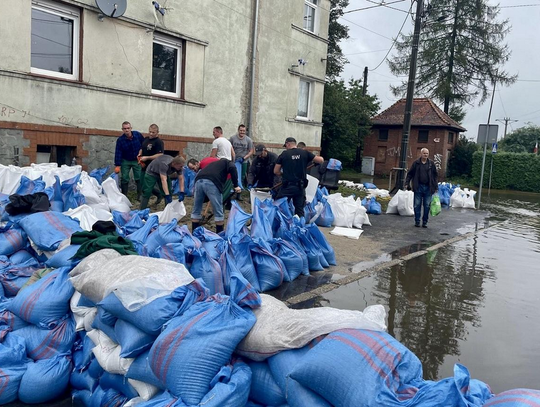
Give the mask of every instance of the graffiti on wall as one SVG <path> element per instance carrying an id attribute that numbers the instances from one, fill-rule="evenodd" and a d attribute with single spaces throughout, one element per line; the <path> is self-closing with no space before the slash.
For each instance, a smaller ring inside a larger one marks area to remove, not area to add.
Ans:
<path id="1" fill-rule="evenodd" d="M 391 148 L 387 148 L 387 155 L 391 157 L 399 156 L 400 155 L 401 147 L 389 147 Z M 411 158 L 413 157 L 412 153 L 412 149 L 411 151 L 410 147 L 407 156 L 407 158 Z"/>
<path id="2" fill-rule="evenodd" d="M 434 157 L 434 162 L 437 169 L 437 170 L 441 170 L 442 166 L 442 155 L 440 154 L 435 154 Z"/>

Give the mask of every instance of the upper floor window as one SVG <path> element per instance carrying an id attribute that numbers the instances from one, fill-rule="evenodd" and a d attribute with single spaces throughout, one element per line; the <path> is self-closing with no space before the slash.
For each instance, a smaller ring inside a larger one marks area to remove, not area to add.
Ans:
<path id="1" fill-rule="evenodd" d="M 304 79 L 300 79 L 299 86 L 298 108 L 297 113 L 297 117 L 308 119 L 309 115 L 310 95 L 312 87 L 312 83 Z"/>
<path id="2" fill-rule="evenodd" d="M 429 130 L 419 130 L 418 135 L 418 143 L 427 143 L 428 141 L 429 134 Z"/>
<path id="3" fill-rule="evenodd" d="M 453 132 L 449 132 L 448 135 L 448 144 L 453 144 L 454 142 L 454 134 Z"/>
<path id="4" fill-rule="evenodd" d="M 378 134 L 378 141 L 388 141 L 388 129 L 379 129 Z"/>
<path id="5" fill-rule="evenodd" d="M 75 8 L 45 0 L 34 0 L 32 4 L 31 21 L 31 72 L 66 79 L 79 80 L 79 29 L 80 11 Z"/>
<path id="6" fill-rule="evenodd" d="M 165 96 L 169 96 L 181 98 L 181 77 L 182 41 L 173 38 L 159 35 L 155 35 L 153 43 L 152 76 L 152 93 Z"/>
<path id="7" fill-rule="evenodd" d="M 305 0 L 304 11 L 304 15 L 303 28 L 311 32 L 315 32 L 318 7 L 319 0 Z"/>

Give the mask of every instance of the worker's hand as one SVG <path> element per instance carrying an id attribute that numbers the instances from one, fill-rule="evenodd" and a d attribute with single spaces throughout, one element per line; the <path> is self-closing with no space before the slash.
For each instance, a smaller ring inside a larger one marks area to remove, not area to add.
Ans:
<path id="1" fill-rule="evenodd" d="M 412 189 L 410 185 L 407 185 L 407 191 L 411 191 Z"/>
<path id="2" fill-rule="evenodd" d="M 236 160 L 236 162 L 242 163 L 244 162 L 244 158 L 242 157 L 237 157 Z"/>
<path id="3" fill-rule="evenodd" d="M 185 193 L 183 192 L 179 192 L 178 196 L 178 200 L 179 202 L 183 202 L 185 197 Z"/>
<path id="4" fill-rule="evenodd" d="M 120 166 L 116 166 L 114 170 L 114 171 L 116 174 L 120 173 L 120 168 L 121 168 Z"/>
<path id="5" fill-rule="evenodd" d="M 164 199 L 165 199 L 166 204 L 168 204 L 172 202 L 172 198 L 171 195 L 165 195 Z"/>
<path id="6" fill-rule="evenodd" d="M 251 190 L 253 187 L 254 186 L 250 184 L 247 186 L 247 190 L 250 191 L 251 191 Z"/>
<path id="7" fill-rule="evenodd" d="M 241 193 L 241 188 L 239 187 L 235 187 L 234 190 L 236 193 Z"/>

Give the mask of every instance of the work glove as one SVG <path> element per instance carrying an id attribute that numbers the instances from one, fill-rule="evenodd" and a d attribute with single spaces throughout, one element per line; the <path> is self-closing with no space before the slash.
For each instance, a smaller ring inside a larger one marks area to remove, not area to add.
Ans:
<path id="1" fill-rule="evenodd" d="M 183 192 L 179 192 L 178 196 L 178 200 L 179 202 L 183 202 L 185 197 L 185 193 Z"/>
<path id="2" fill-rule="evenodd" d="M 116 166 L 114 170 L 114 171 L 116 174 L 120 173 L 120 168 L 121 168 L 120 166 Z"/>
<path id="3" fill-rule="evenodd" d="M 168 204 L 172 202 L 172 198 L 171 195 L 165 195 L 164 199 L 165 199 L 166 204 Z"/>
<path id="4" fill-rule="evenodd" d="M 247 186 L 247 190 L 250 191 L 251 191 L 251 190 L 253 187 L 254 186 L 250 184 Z"/>
<path id="5" fill-rule="evenodd" d="M 238 157 L 237 159 L 236 157 L 236 162 L 242 163 L 244 162 L 244 158 L 242 157 Z"/>

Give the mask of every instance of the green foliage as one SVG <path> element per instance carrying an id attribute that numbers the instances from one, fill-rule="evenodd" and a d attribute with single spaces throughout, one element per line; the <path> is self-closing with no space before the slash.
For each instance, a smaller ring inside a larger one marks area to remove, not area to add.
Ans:
<path id="1" fill-rule="evenodd" d="M 344 66 L 348 61 L 344 56 L 339 45 L 340 41 L 349 38 L 348 32 L 349 28 L 346 26 L 339 23 L 338 20 L 343 15 L 344 9 L 349 5 L 349 0 L 331 0 L 328 35 L 329 45 L 328 43 L 326 74 L 327 79 L 332 80 L 336 79 L 343 70 Z"/>
<path id="2" fill-rule="evenodd" d="M 454 177 L 471 177 L 473 164 L 473 155 L 478 149 L 478 144 L 468 140 L 465 136 L 461 135 L 454 149 L 452 150 L 447 167 L 447 176 L 451 178 Z"/>
<path id="3" fill-rule="evenodd" d="M 495 80 L 498 85 L 508 85 L 516 81 L 516 77 L 503 70 L 503 64 L 509 60 L 510 51 L 503 41 L 510 28 L 508 20 L 498 21 L 499 5 L 490 5 L 488 0 L 431 0 L 421 34 L 418 58 L 416 94 L 429 97 L 443 104 L 445 113 L 449 113 L 451 106 L 462 106 L 473 103 L 479 97 L 479 104 L 485 102 L 492 88 L 492 84 Z M 413 34 L 402 35 L 396 44 L 398 53 L 389 63 L 391 71 L 396 75 L 407 75 L 409 71 L 411 49 Z M 407 87 L 407 82 L 403 82 L 400 86 L 392 87 L 392 91 L 399 96 L 404 95 Z"/>
<path id="4" fill-rule="evenodd" d="M 491 187 L 495 189 L 508 189 L 532 192 L 540 192 L 540 156 L 535 154 L 523 153 L 503 153 L 492 154 L 486 157 L 484 173 L 484 187 L 489 178 L 492 157 L 493 159 L 493 167 Z M 479 186 L 481 172 L 483 152 L 476 152 L 473 157 L 474 161 L 472 174 L 475 184 Z"/>
<path id="5" fill-rule="evenodd" d="M 368 134 L 371 125 L 369 119 L 380 109 L 376 96 L 362 95 L 362 88 L 360 80 L 350 80 L 347 87 L 343 80 L 331 80 L 325 84 L 323 112 L 323 123 L 321 147 L 322 157 L 339 159 L 345 166 L 350 165 L 355 161 L 356 147 L 363 142 L 364 137 Z"/>
<path id="6" fill-rule="evenodd" d="M 525 153 L 532 153 L 537 142 L 540 141 L 540 126 L 529 124 L 516 130 L 506 136 L 503 140 L 499 142 L 499 149 L 504 152 Z"/>

